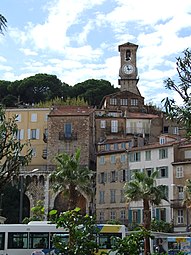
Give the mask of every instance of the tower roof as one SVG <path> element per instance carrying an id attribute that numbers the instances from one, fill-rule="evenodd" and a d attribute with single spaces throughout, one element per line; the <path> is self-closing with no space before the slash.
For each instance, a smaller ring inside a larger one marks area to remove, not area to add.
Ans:
<path id="1" fill-rule="evenodd" d="M 134 47 L 138 48 L 138 45 L 128 42 L 123 44 L 122 44 L 118 46 L 118 50 L 120 51 L 120 48 L 127 47 Z"/>

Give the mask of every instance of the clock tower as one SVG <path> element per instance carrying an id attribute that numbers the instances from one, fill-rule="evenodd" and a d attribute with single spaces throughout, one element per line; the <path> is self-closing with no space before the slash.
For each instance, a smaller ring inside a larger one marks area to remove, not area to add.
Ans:
<path id="1" fill-rule="evenodd" d="M 128 91 L 138 95 L 140 95 L 140 93 L 137 87 L 138 80 L 138 75 L 136 63 L 136 56 L 138 45 L 133 44 L 128 42 L 119 46 L 120 58 L 120 67 L 119 74 L 120 78 L 118 81 L 118 83 L 121 87 L 121 91 Z"/>

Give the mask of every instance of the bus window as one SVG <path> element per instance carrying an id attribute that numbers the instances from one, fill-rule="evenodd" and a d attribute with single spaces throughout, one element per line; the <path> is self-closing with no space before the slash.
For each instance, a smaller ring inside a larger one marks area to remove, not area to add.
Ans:
<path id="1" fill-rule="evenodd" d="M 37 232 L 35 233 L 29 233 L 29 248 L 32 249 L 40 248 L 47 249 L 49 245 L 48 246 L 49 237 L 49 233 L 45 233 Z"/>
<path id="2" fill-rule="evenodd" d="M 51 233 L 50 240 L 50 248 L 54 248 L 54 242 L 58 242 L 58 241 L 63 244 L 64 244 L 64 245 L 68 243 L 69 235 L 68 233 Z"/>
<path id="3" fill-rule="evenodd" d="M 28 234 L 24 232 L 9 232 L 8 235 L 8 249 L 27 249 L 28 247 Z"/>
<path id="4" fill-rule="evenodd" d="M 114 237 L 117 237 L 122 238 L 122 234 L 120 233 L 100 233 L 98 234 L 99 238 L 99 248 L 102 249 L 111 249 L 114 243 L 113 244 L 114 240 Z"/>
<path id="5" fill-rule="evenodd" d="M 4 232 L 0 232 L 0 250 L 4 250 L 5 234 Z"/>

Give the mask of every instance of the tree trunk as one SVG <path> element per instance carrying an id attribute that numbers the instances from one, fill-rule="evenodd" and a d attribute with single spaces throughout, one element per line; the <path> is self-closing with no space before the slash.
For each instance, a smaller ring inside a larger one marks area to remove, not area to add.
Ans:
<path id="1" fill-rule="evenodd" d="M 151 222 L 151 216 L 149 204 L 149 200 L 145 199 L 143 201 L 143 217 L 144 227 L 146 230 L 150 230 Z M 150 254 L 150 241 L 149 237 L 145 237 L 144 242 L 144 255 L 146 255 Z"/>
<path id="2" fill-rule="evenodd" d="M 68 206 L 68 210 L 72 210 L 76 208 L 77 200 L 77 193 L 76 186 L 72 184 L 70 184 L 69 187 L 69 199 L 68 197 L 69 201 Z"/>

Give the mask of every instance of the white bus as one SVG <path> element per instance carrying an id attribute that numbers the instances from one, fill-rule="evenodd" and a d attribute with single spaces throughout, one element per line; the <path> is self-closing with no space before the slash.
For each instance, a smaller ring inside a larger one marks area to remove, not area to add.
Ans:
<path id="1" fill-rule="evenodd" d="M 40 254 L 40 251 L 44 252 L 45 255 L 54 255 L 59 253 L 53 246 L 53 236 L 58 234 L 58 235 L 62 234 L 62 236 L 68 236 L 68 232 L 62 228 L 56 228 L 56 225 L 45 222 L 32 222 L 28 224 L 0 224 L 0 255 L 30 255 L 35 252 Z M 115 225 L 99 224 L 97 225 L 100 230 L 97 239 L 100 248 L 97 254 L 99 254 L 103 251 L 108 251 L 111 247 L 111 236 L 117 236 L 123 238 L 125 237 L 125 226 L 121 225 Z"/>

